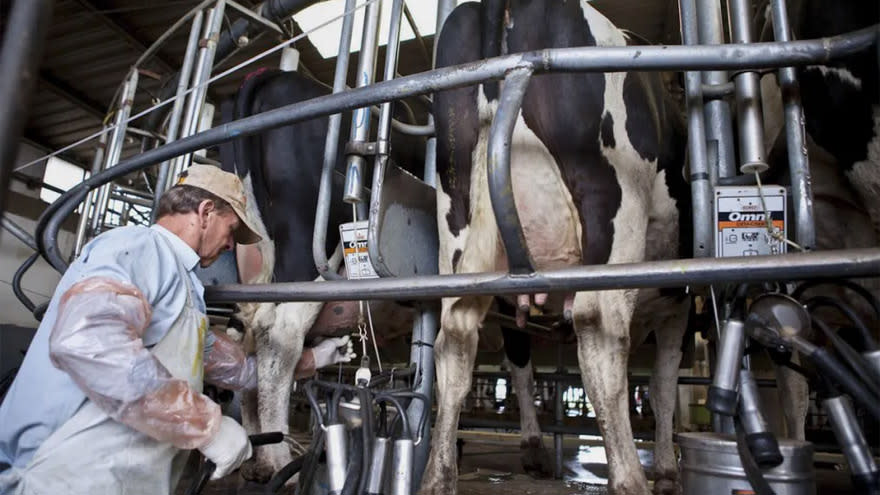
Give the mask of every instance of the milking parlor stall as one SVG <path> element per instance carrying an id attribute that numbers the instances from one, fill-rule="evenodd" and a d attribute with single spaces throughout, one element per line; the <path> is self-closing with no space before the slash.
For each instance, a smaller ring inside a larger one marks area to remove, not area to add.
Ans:
<path id="1" fill-rule="evenodd" d="M 788 0 L 7 0 L 0 2 L 0 213 L 0 306 L 0 493 L 40 493 L 43 486 L 69 493 L 139 491 L 178 493 L 415 494 L 880 494 L 880 7 L 876 1 Z M 101 434 L 75 430 L 90 409 Z M 75 472 L 71 458 L 51 465 L 68 449 L 85 460 Z M 170 383 L 180 383 L 180 400 L 162 402 Z M 188 348 L 194 353 L 192 368 L 172 364 Z M 81 281 L 94 275 L 113 297 Z"/>

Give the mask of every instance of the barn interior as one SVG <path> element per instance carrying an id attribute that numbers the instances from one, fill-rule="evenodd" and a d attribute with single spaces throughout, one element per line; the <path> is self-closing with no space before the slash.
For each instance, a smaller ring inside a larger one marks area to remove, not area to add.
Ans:
<path id="1" fill-rule="evenodd" d="M 114 162 L 120 163 L 166 144 L 167 125 L 144 111 L 174 95 L 187 51 L 204 49 L 204 43 L 192 48 L 189 19 L 169 34 L 169 27 L 211 3 L 198 0 L 56 0 L 53 4 L 42 56 L 32 77 L 33 85 L 3 207 L 3 218 L 29 236 L 49 204 L 104 168 L 111 126 L 122 114 L 131 117 Z M 532 400 L 548 457 L 540 462 L 543 472 L 523 468 L 520 433 L 521 401 L 513 389 L 510 362 L 505 354 L 502 326 L 517 323 L 495 306 L 481 329 L 472 386 L 462 407 L 457 444 L 459 493 L 471 495 L 516 491 L 532 494 L 609 493 L 607 457 L 595 411 L 583 388 L 571 325 L 532 307 L 527 324 L 518 330 L 530 338 L 534 373 Z M 303 2 L 313 5 L 276 23 L 258 14 L 273 1 L 227 0 L 219 24 L 224 31 L 246 21 L 252 31 L 228 40 L 235 48 L 214 60 L 203 106 L 188 135 L 220 127 L 230 119 L 224 113 L 244 83 L 262 70 L 289 67 L 315 81 L 329 94 L 334 84 L 343 1 Z M 33 309 L 48 304 L 61 278 L 55 266 L 5 230 L 0 237 L 0 308 L 0 394 L 9 388 L 38 327 Z M 679 371 L 674 424 L 676 432 L 706 433 L 719 430 L 706 404 L 716 374 L 718 315 L 703 311 L 691 314 Z M 812 444 L 811 491 L 779 491 L 775 493 L 865 493 L 851 481 L 852 463 L 816 391 L 812 391 L 805 424 L 806 440 Z M 632 45 L 682 45 L 679 0 L 589 0 L 585 1 L 628 34 Z M 86 238 L 127 225 L 150 226 L 154 200 L 169 180 L 157 165 L 123 175 L 113 181 L 100 225 L 92 224 Z M 653 439 L 657 424 L 649 401 L 652 369 L 657 355 L 657 342 L 652 335 L 629 356 L 627 398 L 631 424 L 641 464 L 653 489 Z M 396 69 L 400 77 L 432 70 L 438 6 L 431 0 L 407 1 Z M 413 375 L 407 376 L 415 336 L 406 331 L 379 336 L 374 354 L 390 372 L 389 387 L 414 388 Z M 769 359 L 763 355 L 751 359 L 765 420 L 772 431 L 784 431 L 787 405 L 777 394 L 778 383 Z M 312 404 L 303 392 L 309 379 L 297 380 L 288 410 L 292 432 L 286 439 L 293 452 L 307 452 L 316 427 Z M 83 246 L 83 226 L 95 220 L 80 208 L 65 218 L 56 237 L 63 257 L 71 261 Z M 433 126 L 431 101 L 423 96 L 408 96 L 395 107 L 396 117 L 413 126 Z M 265 484 L 244 480 L 236 473 L 198 488 L 204 494 L 265 493 Z M 860 405 L 857 423 L 867 443 L 864 449 L 872 463 L 880 456 L 880 428 Z M 355 17 L 346 85 L 358 86 L 363 8 Z M 313 379 L 327 382 L 356 383 L 357 361 L 320 369 Z M 378 80 L 385 66 L 392 0 L 378 0 L 384 4 L 375 67 Z M 205 464 L 194 454 L 176 493 L 193 493 Z M 225 332 L 236 306 L 230 303 L 208 303 L 211 324 Z M 228 257 L 200 274 L 205 285 L 238 283 L 221 270 Z M 192 163 L 218 165 L 224 160 L 222 147 L 211 145 L 194 153 Z M 10 33 L 14 9 L 27 0 L 0 0 L 0 33 Z M 681 116 L 687 113 L 683 73 L 669 73 L 668 86 L 679 98 Z M 240 396 L 212 389 L 225 411 L 240 415 Z M 722 23 L 721 36 L 729 38 L 728 1 L 698 0 L 697 4 L 717 4 Z M 755 23 L 761 21 L 772 0 L 748 2 Z M 127 101 L 125 83 L 136 64 L 136 90 Z M 276 493 L 306 493 L 300 484 L 286 483 Z M 332 486 L 316 480 L 310 490 L 335 493 Z M 31 265 L 23 281 L 15 272 L 32 257 Z M 292 38 L 286 49 L 259 56 Z M 876 237 L 866 245 L 841 246 L 877 249 Z M 33 307 L 22 305 L 16 283 Z M 704 296 L 699 305 L 712 305 Z"/>

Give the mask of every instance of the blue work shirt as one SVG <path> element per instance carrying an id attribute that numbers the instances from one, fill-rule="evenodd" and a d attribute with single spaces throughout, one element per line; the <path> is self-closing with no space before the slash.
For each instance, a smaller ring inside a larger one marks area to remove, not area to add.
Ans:
<path id="1" fill-rule="evenodd" d="M 27 465 L 40 445 L 75 413 L 86 400 L 86 396 L 67 373 L 54 367 L 49 358 L 49 337 L 57 317 L 58 305 L 63 294 L 75 283 L 91 277 L 107 277 L 129 283 L 139 288 L 152 307 L 152 317 L 142 339 L 148 348 L 159 342 L 184 310 L 189 286 L 179 273 L 178 262 L 186 269 L 190 279 L 195 304 L 204 312 L 204 287 L 194 273 L 200 259 L 197 253 L 179 237 L 160 226 L 154 225 L 150 228 L 136 226 L 117 228 L 97 237 L 85 246 L 80 257 L 71 264 L 59 283 L 17 375 L 0 408 L 0 462 L 22 468 Z"/>

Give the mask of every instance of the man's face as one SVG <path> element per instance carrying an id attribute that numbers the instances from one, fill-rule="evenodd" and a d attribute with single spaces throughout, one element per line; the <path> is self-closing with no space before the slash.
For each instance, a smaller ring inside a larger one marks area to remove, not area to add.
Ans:
<path id="1" fill-rule="evenodd" d="M 234 246 L 234 240 L 233 233 L 238 227 L 240 220 L 232 210 L 218 211 L 210 201 L 206 201 L 199 207 L 199 214 L 201 222 L 201 241 L 199 245 L 198 254 L 201 258 L 200 265 L 204 268 L 212 264 L 224 250 L 231 250 Z"/>

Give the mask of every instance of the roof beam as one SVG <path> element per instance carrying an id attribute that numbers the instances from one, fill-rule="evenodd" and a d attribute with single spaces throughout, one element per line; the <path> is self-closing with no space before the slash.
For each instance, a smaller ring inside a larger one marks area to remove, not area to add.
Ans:
<path id="1" fill-rule="evenodd" d="M 95 101 L 47 71 L 44 70 L 39 73 L 40 80 L 40 84 L 51 92 L 74 105 L 85 112 L 101 121 L 106 117 L 107 111 L 104 106 Z"/>
<path id="2" fill-rule="evenodd" d="M 110 17 L 101 10 L 108 10 L 96 3 L 96 0 L 75 0 L 82 8 L 90 13 L 108 28 L 113 31 L 128 44 L 136 50 L 140 52 L 145 52 L 151 43 L 134 35 L 135 30 L 125 22 L 118 19 Z M 158 50 L 153 57 L 165 71 L 172 73 L 176 71 L 175 66 L 165 59 Z"/>

